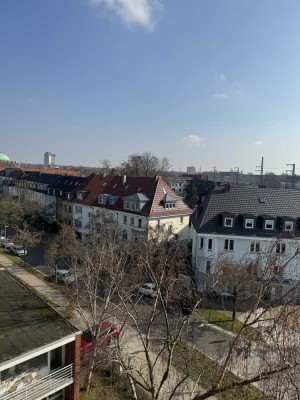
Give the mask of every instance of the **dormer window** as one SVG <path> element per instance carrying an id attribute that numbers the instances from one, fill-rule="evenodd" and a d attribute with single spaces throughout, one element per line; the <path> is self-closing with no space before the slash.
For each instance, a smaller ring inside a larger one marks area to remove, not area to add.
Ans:
<path id="1" fill-rule="evenodd" d="M 293 229 L 294 223 L 291 221 L 285 221 L 284 227 L 285 229 L 285 231 L 292 231 Z"/>
<path id="2" fill-rule="evenodd" d="M 225 217 L 224 220 L 224 226 L 227 227 L 232 227 L 233 225 L 233 218 L 227 217 Z"/>
<path id="3" fill-rule="evenodd" d="M 274 228 L 274 220 L 272 220 L 266 219 L 265 222 L 265 230 L 273 230 Z"/>
<path id="4" fill-rule="evenodd" d="M 165 208 L 168 209 L 175 208 L 175 203 L 171 202 L 167 202 L 169 203 L 165 203 Z"/>
<path id="5" fill-rule="evenodd" d="M 247 218 L 246 220 L 245 218 L 245 228 L 248 229 L 253 229 L 254 227 L 254 219 Z"/>
<path id="6" fill-rule="evenodd" d="M 83 200 L 83 193 L 81 192 L 77 192 L 77 196 L 76 194 L 77 199 L 82 200 Z"/>

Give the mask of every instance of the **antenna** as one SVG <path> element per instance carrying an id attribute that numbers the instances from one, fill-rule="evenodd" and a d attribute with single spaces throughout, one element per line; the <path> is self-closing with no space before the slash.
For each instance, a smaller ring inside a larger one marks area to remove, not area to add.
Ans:
<path id="1" fill-rule="evenodd" d="M 262 157 L 261 164 L 262 165 L 256 166 L 256 168 L 260 168 L 255 170 L 255 171 L 260 173 L 260 185 L 263 186 L 264 184 L 264 168 L 263 170 L 264 164 L 264 157 Z"/>
<path id="2" fill-rule="evenodd" d="M 236 184 L 238 187 L 239 183 L 239 167 L 234 167 L 236 171 L 235 170 L 236 180 Z"/>
<path id="3" fill-rule="evenodd" d="M 286 189 L 289 186 L 293 189 L 295 189 L 295 163 L 291 164 L 287 164 L 286 163 L 287 167 L 292 167 L 292 169 L 286 170 L 287 174 L 286 179 Z M 288 183 L 288 177 L 291 176 L 290 185 Z M 287 175 L 289 174 L 287 173 L 291 173 L 291 175 Z"/>
<path id="4" fill-rule="evenodd" d="M 215 183 L 216 179 L 216 168 L 217 167 L 213 166 L 213 180 Z"/>

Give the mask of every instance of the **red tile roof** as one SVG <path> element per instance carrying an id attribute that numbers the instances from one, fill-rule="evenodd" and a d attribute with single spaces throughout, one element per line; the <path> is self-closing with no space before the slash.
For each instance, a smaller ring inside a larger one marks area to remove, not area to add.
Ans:
<path id="1" fill-rule="evenodd" d="M 119 176 L 109 176 L 103 177 L 98 175 L 90 176 L 88 183 L 80 187 L 80 190 L 87 191 L 88 193 L 84 200 L 79 200 L 75 198 L 71 201 L 75 203 L 101 207 L 117 211 L 125 211 L 130 213 L 143 215 L 149 217 L 163 217 L 177 215 L 189 215 L 193 212 L 174 191 L 165 183 L 161 177 L 149 178 L 151 177 L 128 177 L 123 185 L 123 177 Z M 145 195 L 149 200 L 148 204 L 143 208 L 141 212 L 130 210 L 123 210 L 123 202 L 126 197 L 137 194 L 137 193 Z M 101 194 L 107 194 L 119 198 L 114 205 L 99 205 L 97 197 Z M 166 194 L 170 196 L 176 200 L 176 204 L 175 208 L 166 209 L 162 201 Z"/>

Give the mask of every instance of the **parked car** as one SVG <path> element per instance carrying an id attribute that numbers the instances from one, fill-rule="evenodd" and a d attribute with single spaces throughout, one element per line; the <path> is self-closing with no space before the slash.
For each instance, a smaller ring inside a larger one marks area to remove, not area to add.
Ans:
<path id="1" fill-rule="evenodd" d="M 45 275 L 44 280 L 48 282 L 56 283 L 56 282 L 60 284 L 70 285 L 74 283 L 75 283 L 75 277 L 69 270 L 63 269 L 59 270 L 58 268 L 57 273 L 57 275 L 54 274 L 50 275 Z M 51 267 L 47 267 L 45 268 L 49 268 Z"/>
<path id="2" fill-rule="evenodd" d="M 99 340 L 102 345 L 107 346 L 111 344 L 112 340 L 116 339 L 119 335 L 119 331 L 117 327 L 113 325 L 108 321 L 104 321 L 97 325 L 95 330 L 97 333 L 97 329 L 99 329 Z M 84 331 L 81 336 L 81 352 L 85 352 L 93 347 L 95 343 L 94 338 L 92 333 L 89 329 L 85 331 Z"/>
<path id="3" fill-rule="evenodd" d="M 27 255 L 27 251 L 23 246 L 19 245 L 14 245 L 10 247 L 10 251 L 11 253 L 20 257 L 21 256 Z"/>
<path id="4" fill-rule="evenodd" d="M 157 292 L 156 287 L 153 283 L 145 283 L 143 284 L 137 284 L 135 288 L 138 294 L 141 294 L 152 297 L 156 297 L 157 296 Z"/>
<path id="5" fill-rule="evenodd" d="M 13 245 L 14 247 L 14 243 L 9 239 L 7 238 L 3 238 L 5 239 L 1 239 L 1 243 L 2 247 L 7 248 L 5 249 L 10 249 Z"/>
<path id="6" fill-rule="evenodd" d="M 57 271 L 57 281 L 58 283 L 62 283 L 66 285 L 69 285 L 75 282 L 75 278 L 69 270 L 65 269 L 60 269 L 58 270 Z M 54 277 L 55 279 L 55 276 Z"/>

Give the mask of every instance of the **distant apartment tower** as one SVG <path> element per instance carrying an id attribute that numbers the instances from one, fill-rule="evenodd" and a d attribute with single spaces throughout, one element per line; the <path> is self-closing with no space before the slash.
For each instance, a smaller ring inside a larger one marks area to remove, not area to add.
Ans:
<path id="1" fill-rule="evenodd" d="M 56 155 L 50 152 L 45 152 L 44 155 L 44 166 L 48 168 L 48 167 L 56 165 Z"/>
<path id="2" fill-rule="evenodd" d="M 187 174 L 191 175 L 195 175 L 196 173 L 196 168 L 193 166 L 188 166 L 187 169 Z"/>

